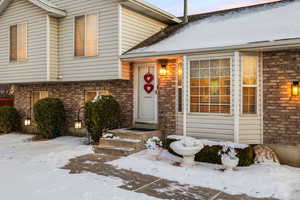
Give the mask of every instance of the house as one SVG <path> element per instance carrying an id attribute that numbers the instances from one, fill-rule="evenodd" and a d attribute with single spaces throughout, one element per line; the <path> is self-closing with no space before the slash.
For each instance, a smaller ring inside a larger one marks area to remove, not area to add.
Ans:
<path id="1" fill-rule="evenodd" d="M 122 110 L 122 127 L 129 127 L 136 125 L 158 128 L 165 134 L 181 134 L 214 140 L 231 141 L 248 144 L 269 144 L 280 154 L 290 153 L 284 159 L 295 163 L 300 154 L 299 106 L 300 28 L 298 21 L 300 4 L 300 0 L 286 0 L 278 2 L 189 16 L 189 23 L 182 23 L 181 19 L 174 16 L 141 0 L 92 0 L 88 1 L 54 0 L 3 0 L 0 4 L 0 84 L 14 84 L 15 106 L 24 118 L 31 113 L 33 104 L 40 99 L 46 97 L 60 98 L 64 102 L 67 114 L 67 122 L 71 132 L 77 114 L 84 103 L 97 95 L 112 94 L 120 103 Z"/>

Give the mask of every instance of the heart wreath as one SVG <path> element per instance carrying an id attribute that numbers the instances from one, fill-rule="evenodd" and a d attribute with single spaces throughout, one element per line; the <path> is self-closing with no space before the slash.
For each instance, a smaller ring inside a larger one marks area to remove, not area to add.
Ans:
<path id="1" fill-rule="evenodd" d="M 151 83 L 154 79 L 154 78 L 153 74 L 152 74 L 148 72 L 148 73 L 144 75 L 144 79 L 146 83 Z"/>
<path id="2" fill-rule="evenodd" d="M 144 85 L 144 90 L 149 94 L 153 91 L 154 87 L 154 85 L 149 83 Z"/>

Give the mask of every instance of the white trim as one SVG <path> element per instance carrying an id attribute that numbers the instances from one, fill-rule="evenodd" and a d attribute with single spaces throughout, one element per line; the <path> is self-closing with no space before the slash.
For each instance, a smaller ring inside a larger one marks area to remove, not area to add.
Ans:
<path id="1" fill-rule="evenodd" d="M 119 14 L 118 19 L 118 40 L 119 56 L 122 55 L 122 34 L 123 36 L 122 31 L 123 27 L 122 24 L 123 26 L 122 18 L 123 12 L 121 4 L 118 4 L 118 16 Z M 122 63 L 120 59 L 118 57 L 119 69 L 119 78 L 123 79 L 122 67 Z"/>
<path id="2" fill-rule="evenodd" d="M 142 58 L 160 56 L 177 56 L 190 54 L 205 53 L 223 51 L 235 51 L 239 50 L 256 51 L 261 51 L 274 50 L 282 48 L 299 48 L 300 46 L 300 39 L 287 39 L 285 40 L 262 42 L 253 43 L 238 45 L 227 46 L 213 47 L 203 48 L 191 49 L 187 49 L 171 51 L 164 51 L 158 52 L 160 51 L 152 52 L 140 52 L 136 53 L 133 49 L 133 52 L 129 52 L 121 56 L 121 59 L 125 59 Z"/>
<path id="3" fill-rule="evenodd" d="M 235 53 L 234 51 L 234 74 L 233 78 L 234 84 L 234 99 L 233 97 L 234 105 L 234 142 L 239 143 L 239 139 L 240 119 L 240 103 L 239 105 L 240 95 L 240 54 L 237 50 Z"/>
<path id="4" fill-rule="evenodd" d="M 46 24 L 47 22 L 46 29 L 46 49 L 47 55 L 46 53 L 47 57 L 46 59 L 47 71 L 47 80 L 50 81 L 51 79 L 50 58 L 50 31 L 50 17 L 51 16 L 47 15 L 47 20 Z"/>
<path id="5" fill-rule="evenodd" d="M 187 103 L 188 91 L 189 79 L 188 77 L 189 65 L 188 63 L 189 61 L 185 55 L 183 58 L 183 97 L 184 95 L 183 100 L 183 135 L 186 136 L 187 136 L 187 115 L 188 101 Z"/>
<path id="6" fill-rule="evenodd" d="M 260 98 L 260 126 L 261 130 L 259 131 L 261 131 L 260 136 L 261 134 L 261 144 L 264 144 L 264 120 L 263 122 L 264 116 L 264 107 L 263 100 L 264 102 L 263 90 L 264 86 L 263 88 L 263 66 L 264 68 L 263 61 L 263 53 L 260 53 L 259 57 L 260 61 L 259 65 L 260 67 L 260 77 L 259 75 L 260 81 L 260 88 L 259 86 L 260 90 L 260 94 L 259 92 Z"/>

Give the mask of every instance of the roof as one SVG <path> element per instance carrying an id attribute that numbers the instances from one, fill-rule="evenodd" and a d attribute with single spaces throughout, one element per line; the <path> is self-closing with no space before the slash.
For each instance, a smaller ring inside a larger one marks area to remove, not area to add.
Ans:
<path id="1" fill-rule="evenodd" d="M 171 14 L 143 0 L 119 0 L 122 5 L 128 8 L 144 15 L 162 22 L 168 24 L 177 24 L 181 22 L 182 22 L 182 20 Z"/>
<path id="2" fill-rule="evenodd" d="M 62 9 L 57 7 L 47 0 L 28 0 L 28 1 L 44 10 L 48 12 L 52 15 L 56 17 L 62 17 L 66 16 L 66 12 Z M 0 16 L 4 10 L 5 12 L 5 10 L 12 1 L 13 0 L 3 0 L 1 1 L 0 2 Z"/>
<path id="3" fill-rule="evenodd" d="M 157 52 L 155 53 L 186 51 L 193 49 L 203 49 L 221 47 L 241 45 L 252 43 L 300 38 L 300 26 L 296 19 L 300 19 L 300 0 L 282 0 L 284 1 L 256 5 L 213 12 L 189 16 L 189 24 L 179 24 L 170 26 L 144 41 L 136 46 L 123 56 L 132 55 L 152 53 Z"/>

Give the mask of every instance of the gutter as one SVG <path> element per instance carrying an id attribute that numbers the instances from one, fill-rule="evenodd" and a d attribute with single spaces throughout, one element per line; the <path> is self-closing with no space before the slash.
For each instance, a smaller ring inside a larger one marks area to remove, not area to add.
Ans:
<path id="1" fill-rule="evenodd" d="M 180 23 L 183 21 L 170 13 L 163 10 L 151 4 L 144 1 L 136 0 L 119 0 L 119 1 L 121 4 L 126 6 L 126 2 L 127 3 L 133 4 L 139 7 L 143 8 L 147 10 L 149 10 L 169 20 L 174 22 L 175 23 Z"/>
<path id="2" fill-rule="evenodd" d="M 183 55 L 199 53 L 208 52 L 222 51 L 231 50 L 246 50 L 248 51 L 253 50 L 251 51 L 258 50 L 270 50 L 278 48 L 300 48 L 300 38 L 295 39 L 278 40 L 274 41 L 267 41 L 251 43 L 239 45 L 226 46 L 218 47 L 202 48 L 194 49 L 178 50 L 172 51 L 152 52 L 130 53 L 125 54 L 120 56 L 120 59 L 130 59 L 141 58 L 149 57 L 170 56 L 183 56 Z"/>

